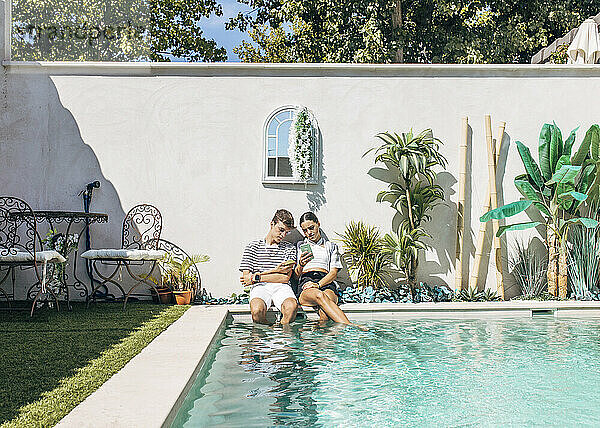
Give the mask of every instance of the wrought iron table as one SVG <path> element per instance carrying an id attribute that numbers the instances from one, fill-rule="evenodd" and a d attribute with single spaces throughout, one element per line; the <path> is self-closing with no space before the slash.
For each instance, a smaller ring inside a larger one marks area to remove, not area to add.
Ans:
<path id="1" fill-rule="evenodd" d="M 73 276 L 70 280 L 64 268 L 62 271 L 62 278 L 60 278 L 61 285 L 64 289 L 68 309 L 71 309 L 70 302 L 69 287 L 73 287 L 76 292 L 79 292 L 79 296 L 88 300 L 89 294 L 86 283 L 77 277 L 77 261 L 78 249 L 83 232 L 93 223 L 104 223 L 108 222 L 108 215 L 103 213 L 89 213 L 77 211 L 41 210 L 34 210 L 33 215 L 38 223 L 47 222 L 51 230 L 55 230 L 55 224 L 66 224 L 66 228 L 63 234 L 66 238 L 71 233 L 78 233 L 77 244 L 74 250 L 73 265 Z M 31 217 L 32 214 L 27 212 L 12 212 L 9 216 L 16 217 Z M 27 297 L 31 299 L 35 289 L 38 284 L 35 284 L 28 289 Z M 82 227 L 76 231 L 72 231 L 73 226 L 83 223 Z M 62 254 L 67 260 L 69 254 Z"/>

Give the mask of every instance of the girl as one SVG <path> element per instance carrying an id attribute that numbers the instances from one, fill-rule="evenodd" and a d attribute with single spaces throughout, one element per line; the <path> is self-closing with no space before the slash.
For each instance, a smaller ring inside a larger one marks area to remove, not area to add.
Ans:
<path id="1" fill-rule="evenodd" d="M 339 270 L 342 266 L 337 245 L 322 237 L 320 231 L 320 224 L 315 214 L 311 212 L 305 212 L 300 219 L 300 226 L 306 238 L 297 244 L 298 263 L 295 272 L 299 279 L 297 293 L 299 304 L 307 306 L 318 306 L 320 318 L 323 321 L 330 319 L 338 323 L 351 324 L 347 317 L 338 305 L 337 287 L 334 281 Z"/>

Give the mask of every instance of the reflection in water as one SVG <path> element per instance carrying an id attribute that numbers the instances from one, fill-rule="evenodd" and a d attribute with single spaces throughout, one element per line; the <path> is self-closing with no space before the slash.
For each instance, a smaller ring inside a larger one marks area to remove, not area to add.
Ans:
<path id="1" fill-rule="evenodd" d="M 414 320 L 374 321 L 367 323 L 369 332 L 330 323 L 322 326 L 314 322 L 296 322 L 286 329 L 234 322 L 228 327 L 214 356 L 201 374 L 172 426 L 365 426 L 482 425 L 486 426 L 600 423 L 600 399 L 595 391 L 600 381 L 600 372 L 596 363 L 600 355 L 599 320 L 564 320 L 545 318 L 541 319 L 451 320 Z"/>

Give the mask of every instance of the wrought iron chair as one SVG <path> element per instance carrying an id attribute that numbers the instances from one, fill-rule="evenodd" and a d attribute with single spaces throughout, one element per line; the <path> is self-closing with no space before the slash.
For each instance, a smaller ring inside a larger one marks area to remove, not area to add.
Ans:
<path id="1" fill-rule="evenodd" d="M 93 249 L 85 252 L 80 256 L 91 261 L 94 271 L 100 279 L 95 287 L 92 282 L 91 300 L 96 301 L 96 293 L 102 287 L 106 287 L 111 284 L 117 287 L 122 295 L 124 309 L 129 297 L 137 287 L 145 283 L 158 293 L 155 284 L 149 279 L 158 265 L 158 261 L 164 257 L 165 252 L 158 249 L 158 242 L 162 229 L 162 217 L 160 212 L 156 207 L 146 204 L 141 204 L 132 208 L 127 214 L 123 222 L 121 249 Z M 126 293 L 122 285 L 114 277 L 121 271 L 123 267 L 135 282 Z M 134 273 L 130 267 L 150 265 L 148 270 L 141 274 Z M 111 266 L 115 269 L 107 275 L 103 274 L 99 268 L 98 264 Z"/>
<path id="2" fill-rule="evenodd" d="M 186 259 L 191 259 L 191 257 L 181 248 L 175 244 L 169 241 L 163 239 L 159 239 L 157 247 L 159 250 L 163 250 L 167 254 L 169 254 L 175 261 L 182 262 Z M 193 264 L 188 268 L 190 273 L 193 278 L 192 295 L 192 302 L 195 298 L 201 291 L 201 277 L 197 265 Z"/>
<path id="3" fill-rule="evenodd" d="M 14 300 L 15 274 L 15 268 L 25 269 L 32 268 L 38 281 L 32 286 L 31 290 L 38 289 L 33 299 L 30 313 L 32 317 L 38 301 L 41 296 L 50 293 L 54 299 L 58 312 L 59 308 L 58 297 L 51 287 L 47 287 L 47 264 L 65 263 L 66 259 L 59 253 L 53 250 L 43 250 L 41 239 L 37 230 L 36 219 L 34 212 L 26 202 L 18 198 L 9 196 L 1 196 L 0 201 L 0 285 L 4 283 L 10 275 L 12 286 L 12 291 L 10 295 Z M 1 289 L 4 298 L 9 302 L 9 293 Z"/>

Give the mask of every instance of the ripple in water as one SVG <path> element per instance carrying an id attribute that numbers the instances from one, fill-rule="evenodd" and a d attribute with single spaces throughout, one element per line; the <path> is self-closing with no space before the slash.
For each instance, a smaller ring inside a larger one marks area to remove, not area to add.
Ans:
<path id="1" fill-rule="evenodd" d="M 225 426 L 229 427 L 272 426 L 465 426 L 600 425 L 600 320 L 559 320 L 551 318 L 530 319 L 460 320 L 396 320 L 367 322 L 368 332 L 331 323 L 324 326 L 310 321 L 300 321 L 286 329 L 242 323 L 230 323 L 214 355 L 200 374 L 173 423 L 174 427 Z"/>

